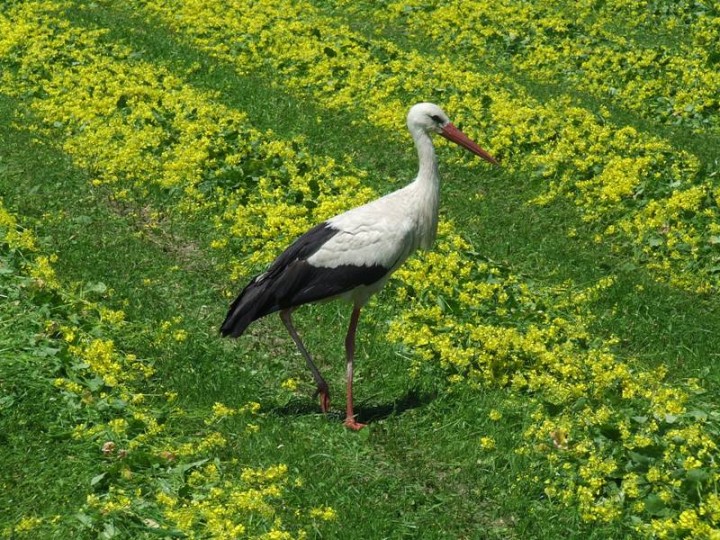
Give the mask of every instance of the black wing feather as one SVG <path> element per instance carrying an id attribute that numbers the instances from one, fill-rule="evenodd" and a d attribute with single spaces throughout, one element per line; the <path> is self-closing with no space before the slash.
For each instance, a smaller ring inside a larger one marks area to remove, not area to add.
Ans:
<path id="1" fill-rule="evenodd" d="M 233 302 L 220 329 L 221 335 L 236 337 L 240 336 L 251 322 L 271 313 L 292 307 L 333 297 L 351 290 L 360 285 L 369 285 L 379 280 L 387 273 L 387 269 L 379 265 L 367 266 L 342 265 L 334 268 L 314 267 L 306 260 L 319 250 L 326 242 L 340 231 L 325 222 L 311 229 L 300 237 L 283 252 L 270 266 L 266 272 L 253 278 Z"/>

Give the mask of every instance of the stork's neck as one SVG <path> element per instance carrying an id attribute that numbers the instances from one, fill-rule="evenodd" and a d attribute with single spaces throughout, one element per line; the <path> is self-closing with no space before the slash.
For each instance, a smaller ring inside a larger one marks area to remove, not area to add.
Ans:
<path id="1" fill-rule="evenodd" d="M 434 241 L 436 235 L 438 222 L 439 191 L 439 177 L 437 160 L 434 147 L 430 136 L 423 130 L 411 130 L 418 154 L 419 164 L 418 175 L 412 187 L 416 199 L 417 239 L 417 246 L 428 250 Z"/>
<path id="2" fill-rule="evenodd" d="M 417 178 L 417 182 L 422 184 L 425 189 L 437 190 L 439 182 L 438 166 L 434 146 L 430 137 L 423 129 L 414 130 L 412 134 L 417 150 L 419 162 L 419 169 Z"/>

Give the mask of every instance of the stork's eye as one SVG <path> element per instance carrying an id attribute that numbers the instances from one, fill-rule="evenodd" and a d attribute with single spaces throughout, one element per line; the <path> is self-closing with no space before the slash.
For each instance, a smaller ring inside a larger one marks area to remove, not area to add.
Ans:
<path id="1" fill-rule="evenodd" d="M 431 119 L 435 122 L 439 124 L 441 124 L 443 123 L 443 119 L 438 115 L 431 115 Z"/>

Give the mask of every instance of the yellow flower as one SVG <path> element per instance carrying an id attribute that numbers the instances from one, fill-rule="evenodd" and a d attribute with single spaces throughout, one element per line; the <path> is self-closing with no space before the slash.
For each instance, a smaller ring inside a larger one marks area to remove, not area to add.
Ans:
<path id="1" fill-rule="evenodd" d="M 129 426 L 127 421 L 123 418 L 119 418 L 111 420 L 107 423 L 108 428 L 115 434 L 119 436 L 125 435 Z"/>
<path id="2" fill-rule="evenodd" d="M 100 307 L 100 316 L 102 320 L 112 325 L 118 325 L 125 321 L 125 313 L 121 310 L 114 310 L 108 309 L 104 307 Z"/>
<path id="3" fill-rule="evenodd" d="M 158 492 L 155 497 L 156 501 L 162 506 L 168 508 L 172 508 L 176 506 L 179 500 L 175 498 L 164 492 Z"/>
<path id="4" fill-rule="evenodd" d="M 254 402 L 248 402 L 248 403 L 241 407 L 240 410 L 242 413 L 248 412 L 252 414 L 258 414 L 261 408 L 261 407 L 260 403 Z"/>
<path id="5" fill-rule="evenodd" d="M 496 445 L 495 440 L 495 439 L 491 437 L 484 436 L 480 438 L 480 445 L 482 449 L 486 450 L 490 450 L 494 449 Z"/>
<path id="6" fill-rule="evenodd" d="M 310 509 L 310 517 L 315 518 L 321 519 L 325 521 L 332 521 L 336 519 L 337 515 L 334 509 L 330 507 L 327 506 L 323 507 L 318 507 Z"/>
<path id="7" fill-rule="evenodd" d="M 21 534 L 29 532 L 41 525 L 43 520 L 40 518 L 33 516 L 23 516 L 18 522 L 16 526 L 15 524 L 14 531 L 16 533 Z"/>
<path id="8" fill-rule="evenodd" d="M 492 409 L 489 413 L 488 415 L 491 420 L 495 421 L 499 421 L 503 416 L 501 412 L 496 410 L 497 409 Z"/>
<path id="9" fill-rule="evenodd" d="M 281 383 L 281 387 L 292 392 L 296 391 L 298 387 L 299 380 L 296 378 L 290 378 L 285 380 Z"/>
<path id="10" fill-rule="evenodd" d="M 219 402 L 215 402 L 212 408 L 212 415 L 213 419 L 218 419 L 233 415 L 237 413 L 237 410 L 226 406 Z"/>
<path id="11" fill-rule="evenodd" d="M 30 266 L 30 276 L 34 279 L 36 284 L 39 288 L 58 289 L 60 288 L 60 284 L 56 276 L 54 269 L 52 265 L 57 259 L 57 255 L 47 256 L 42 255 L 35 258 L 34 262 Z"/>

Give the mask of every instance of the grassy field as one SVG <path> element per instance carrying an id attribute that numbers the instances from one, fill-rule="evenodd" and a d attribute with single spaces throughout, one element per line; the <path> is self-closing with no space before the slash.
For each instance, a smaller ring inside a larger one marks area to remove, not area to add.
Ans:
<path id="1" fill-rule="evenodd" d="M 715 2 L 469 2 L 270 1 L 107 0 L 0 0 L 0 459 L 0 536 L 10 538 L 447 538 L 490 539 L 720 538 L 720 80 L 720 6 Z M 310 225 L 407 183 L 416 171 L 415 153 L 403 123 L 408 107 L 418 101 L 438 102 L 464 131 L 503 161 L 496 169 L 438 141 L 443 180 L 440 235 L 433 251 L 414 256 L 365 310 L 359 333 L 355 393 L 359 418 L 371 425 L 357 434 L 342 427 L 344 333 L 350 306 L 334 303 L 298 310 L 295 322 L 331 386 L 333 412 L 320 414 L 309 372 L 277 317 L 261 320 L 238 341 L 219 339 L 217 329 L 237 290 Z"/>

